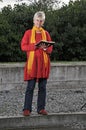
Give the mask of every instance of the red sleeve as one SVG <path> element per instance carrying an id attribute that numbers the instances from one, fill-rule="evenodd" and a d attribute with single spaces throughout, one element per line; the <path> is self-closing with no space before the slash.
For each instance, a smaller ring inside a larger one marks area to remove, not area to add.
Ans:
<path id="1" fill-rule="evenodd" d="M 35 48 L 34 44 L 30 44 L 30 40 L 31 30 L 27 30 L 24 34 L 24 35 L 21 41 L 21 50 L 24 51 L 33 51 Z"/>
<path id="2" fill-rule="evenodd" d="M 53 48 L 53 46 L 52 46 L 48 47 L 48 49 L 46 51 L 46 53 L 50 54 L 52 52 Z M 47 41 L 51 41 L 51 39 L 50 35 L 46 30 Z"/>

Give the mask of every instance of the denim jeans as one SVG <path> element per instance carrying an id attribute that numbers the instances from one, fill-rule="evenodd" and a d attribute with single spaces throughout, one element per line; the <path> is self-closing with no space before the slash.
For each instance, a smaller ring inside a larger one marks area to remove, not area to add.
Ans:
<path id="1" fill-rule="evenodd" d="M 37 106 L 37 111 L 38 113 L 41 109 L 45 109 L 46 99 L 46 89 L 47 79 L 45 78 L 40 78 L 38 82 L 38 91 Z M 32 109 L 32 106 L 33 94 L 36 82 L 36 79 L 31 79 L 33 80 L 28 80 L 27 88 L 26 89 L 25 96 L 24 109 L 22 110 L 27 110 L 25 109 L 30 110 L 31 113 Z"/>

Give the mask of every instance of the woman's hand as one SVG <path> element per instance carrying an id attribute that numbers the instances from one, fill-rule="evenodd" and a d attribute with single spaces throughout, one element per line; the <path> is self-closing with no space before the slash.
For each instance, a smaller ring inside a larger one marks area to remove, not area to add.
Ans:
<path id="1" fill-rule="evenodd" d="M 48 49 L 47 48 L 47 47 L 43 42 L 40 47 L 41 48 L 44 50 Z"/>

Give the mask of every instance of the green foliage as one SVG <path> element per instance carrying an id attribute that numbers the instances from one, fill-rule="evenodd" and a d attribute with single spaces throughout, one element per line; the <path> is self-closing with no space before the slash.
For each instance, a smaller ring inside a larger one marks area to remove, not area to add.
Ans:
<path id="1" fill-rule="evenodd" d="M 66 5 L 64 4 L 60 9 L 54 8 L 56 9 L 53 9 L 55 1 L 56 1 L 58 5 L 58 0 L 40 0 L 32 2 L 28 7 L 26 4 L 19 5 L 15 5 L 13 9 L 10 5 L 6 7 L 4 7 L 0 13 L 0 61 L 3 62 L 26 61 L 26 55 L 25 53 L 21 51 L 20 45 L 22 37 L 25 31 L 26 30 L 32 28 L 33 24 L 33 16 L 36 11 L 41 10 L 45 11 L 46 15 L 46 20 L 44 26 L 44 27 L 50 34 L 52 38 L 52 40 L 56 42 L 55 46 L 54 47 L 53 52 L 50 57 L 52 61 L 58 61 L 56 60 L 62 61 L 60 60 L 64 61 L 68 60 L 69 61 L 81 61 L 81 60 L 85 61 L 86 59 L 86 0 L 76 0 L 75 2 L 71 1 L 70 1 L 68 5 Z"/>
<path id="2" fill-rule="evenodd" d="M 66 5 L 61 8 L 62 9 L 57 10 L 56 9 L 51 17 L 51 22 L 49 28 L 50 26 L 50 30 L 52 30 L 53 35 L 52 35 L 57 44 L 57 48 L 55 46 L 54 52 L 53 52 L 55 57 L 52 59 L 61 60 L 65 60 L 72 61 L 76 60 L 78 61 L 82 60 L 86 60 L 86 28 L 86 14 L 85 16 L 86 10 L 86 1 L 84 0 L 78 1 L 78 0 L 74 2 L 70 1 L 70 2 L 68 6 Z M 57 49 L 57 53 L 56 54 L 56 49 Z M 53 24 L 52 26 L 51 24 L 52 22 Z M 57 56 L 58 54 L 58 58 Z"/>

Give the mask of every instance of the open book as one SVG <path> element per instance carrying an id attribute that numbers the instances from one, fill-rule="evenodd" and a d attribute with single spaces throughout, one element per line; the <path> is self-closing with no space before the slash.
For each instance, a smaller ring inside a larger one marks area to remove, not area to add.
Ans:
<path id="1" fill-rule="evenodd" d="M 35 45 L 38 47 L 39 47 L 43 44 L 47 46 L 45 47 L 48 47 L 55 44 L 55 42 L 53 41 L 48 41 L 42 40 Z"/>

